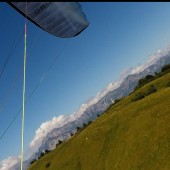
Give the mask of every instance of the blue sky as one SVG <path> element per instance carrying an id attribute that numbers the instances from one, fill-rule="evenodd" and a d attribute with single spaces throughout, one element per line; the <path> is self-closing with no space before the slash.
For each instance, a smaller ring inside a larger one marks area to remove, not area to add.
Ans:
<path id="1" fill-rule="evenodd" d="M 89 27 L 76 37 L 67 39 L 63 39 L 55 37 L 42 30 L 28 21 L 28 46 L 26 90 L 26 96 L 28 97 L 36 86 L 46 71 L 47 75 L 39 85 L 37 89 L 26 105 L 25 128 L 25 149 L 27 149 L 34 136 L 36 131 L 42 123 L 47 121 L 62 114 L 69 115 L 75 111 L 84 103 L 104 88 L 110 83 L 118 79 L 123 71 L 130 67 L 134 67 L 147 61 L 148 56 L 154 54 L 157 50 L 162 49 L 170 44 L 170 3 L 126 2 L 117 3 L 115 2 L 81 2 L 82 8 L 90 23 Z M 24 18 L 5 2 L 1 2 L 0 7 L 0 19 L 1 23 L 0 32 L 0 70 L 1 70 L 13 46 L 16 37 L 20 36 L 17 46 L 12 55 L 0 79 L 0 109 L 0 133 L 1 135 L 20 108 L 22 101 L 23 47 L 23 42 Z M 21 113 L 5 135 L 0 141 L 0 161 L 10 156 L 20 155 L 21 145 Z M 50 70 L 47 69 L 56 59 L 56 62 Z M 18 78 L 15 83 L 16 75 Z"/>

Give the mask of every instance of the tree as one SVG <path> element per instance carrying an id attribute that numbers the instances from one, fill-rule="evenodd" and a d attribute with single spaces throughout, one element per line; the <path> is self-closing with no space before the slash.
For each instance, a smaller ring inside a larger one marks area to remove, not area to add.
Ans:
<path id="1" fill-rule="evenodd" d="M 64 142 L 62 140 L 58 140 L 58 143 L 61 144 Z"/>
<path id="2" fill-rule="evenodd" d="M 31 166 L 33 163 L 37 161 L 38 160 L 34 159 L 30 162 Z"/>
<path id="3" fill-rule="evenodd" d="M 158 76 L 160 74 L 157 72 L 155 72 L 155 76 Z"/>
<path id="4" fill-rule="evenodd" d="M 97 114 L 97 117 L 100 117 L 100 114 Z"/>
<path id="5" fill-rule="evenodd" d="M 50 151 L 46 149 L 45 152 L 45 154 L 48 154 Z"/>
<path id="6" fill-rule="evenodd" d="M 77 127 L 77 130 L 78 132 L 81 128 L 82 127 Z"/>
<path id="7" fill-rule="evenodd" d="M 121 99 L 117 99 L 113 102 L 115 103 L 118 103 Z"/>
<path id="8" fill-rule="evenodd" d="M 56 147 L 57 147 L 64 142 L 62 140 L 58 140 L 57 145 L 56 143 Z"/>
<path id="9" fill-rule="evenodd" d="M 83 125 L 83 127 L 86 127 L 87 126 L 84 122 Z"/>
<path id="10" fill-rule="evenodd" d="M 44 151 L 43 153 L 42 151 L 40 155 L 38 158 L 39 159 L 45 155 Z"/>
<path id="11" fill-rule="evenodd" d="M 89 125 L 93 122 L 91 121 L 89 121 L 88 124 Z"/>
<path id="12" fill-rule="evenodd" d="M 147 75 L 146 74 L 145 79 L 149 80 L 154 78 L 154 76 L 152 75 Z"/>
<path id="13" fill-rule="evenodd" d="M 164 65 L 161 70 L 161 72 L 164 72 L 168 70 L 169 72 L 170 70 L 170 64 L 166 64 L 168 65 Z"/>

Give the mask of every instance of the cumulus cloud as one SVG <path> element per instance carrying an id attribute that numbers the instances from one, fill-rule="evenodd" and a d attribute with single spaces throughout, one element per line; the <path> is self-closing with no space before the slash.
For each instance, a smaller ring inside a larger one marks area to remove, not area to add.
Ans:
<path id="1" fill-rule="evenodd" d="M 69 116 L 61 115 L 57 117 L 54 117 L 50 120 L 41 124 L 39 128 L 36 130 L 35 135 L 33 139 L 30 143 L 30 146 L 29 151 L 30 149 L 33 153 L 34 152 L 38 149 L 41 144 L 43 140 L 47 135 L 49 133 L 55 128 L 57 128 L 61 127 L 65 124 L 70 121 L 72 121 L 76 119 L 82 115 L 87 108 L 93 104 L 94 104 L 94 100 L 92 99 L 86 103 L 81 105 L 82 106 L 78 109 L 79 110 L 73 113 L 73 114 Z"/>
<path id="2" fill-rule="evenodd" d="M 119 81 L 115 81 L 117 82 L 111 83 L 102 91 L 98 93 L 95 97 L 91 97 L 87 102 L 81 105 L 79 109 L 69 116 L 61 115 L 58 117 L 53 117 L 52 120 L 50 120 L 41 124 L 39 128 L 36 130 L 35 135 L 33 139 L 30 144 L 30 150 L 33 152 L 35 152 L 41 144 L 43 140 L 47 135 L 49 133 L 55 128 L 57 128 L 61 127 L 68 122 L 75 120 L 81 116 L 87 108 L 88 109 L 91 105 L 95 104 L 110 91 L 116 88 L 120 85 L 121 82 Z"/>
<path id="3" fill-rule="evenodd" d="M 146 67 L 146 65 L 138 65 L 137 67 L 131 70 L 130 74 L 134 74 L 139 73 L 145 69 Z"/>
<path id="4" fill-rule="evenodd" d="M 19 157 L 8 157 L 8 158 L 1 161 L 0 164 L 0 170 L 13 170 L 12 167 L 17 164 L 19 163 Z"/>
<path id="5" fill-rule="evenodd" d="M 40 145 L 43 139 L 52 129 L 57 128 L 62 126 L 66 123 L 68 122 L 69 118 L 70 117 L 63 115 L 58 116 L 60 117 L 53 117 L 52 120 L 50 120 L 41 124 L 39 128 L 36 130 L 35 135 L 33 139 L 30 144 L 30 149 L 37 149 Z"/>
<path id="6" fill-rule="evenodd" d="M 141 64 L 134 68 L 130 68 L 126 71 L 128 72 L 123 73 L 122 76 L 122 77 L 127 75 L 130 74 L 135 74 L 139 73 L 148 67 L 153 64 L 162 57 L 168 54 L 169 52 L 170 54 L 170 46 L 165 47 L 167 48 L 161 50 L 157 50 L 157 52 L 150 56 L 148 58 L 147 62 L 143 64 Z"/>
<path id="7" fill-rule="evenodd" d="M 122 71 L 120 76 L 122 80 L 123 79 L 126 78 L 131 72 L 133 69 L 131 66 L 130 68 L 128 68 Z"/>
<path id="8" fill-rule="evenodd" d="M 103 90 L 99 93 L 97 94 L 96 98 L 96 102 L 97 102 L 106 95 L 109 91 L 113 91 L 114 89 L 118 88 L 122 81 L 121 79 L 119 80 L 118 80 L 113 83 L 109 83 L 109 85 Z"/>

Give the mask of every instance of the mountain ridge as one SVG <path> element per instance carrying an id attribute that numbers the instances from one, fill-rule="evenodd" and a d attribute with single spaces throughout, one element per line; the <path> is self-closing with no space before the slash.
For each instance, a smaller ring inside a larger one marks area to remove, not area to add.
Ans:
<path id="1" fill-rule="evenodd" d="M 143 169 L 148 170 L 152 169 L 157 170 L 169 170 L 170 166 L 169 162 L 170 160 L 170 150 L 168 149 L 170 145 L 169 141 L 170 137 L 169 131 L 170 127 L 169 120 L 170 84 L 170 72 L 149 82 L 118 102 L 111 105 L 111 107 L 104 112 L 96 121 L 79 133 L 77 133 L 69 140 L 65 142 L 48 154 L 44 156 L 30 166 L 29 170 L 41 169 L 45 170 L 47 166 L 51 169 L 60 169 L 64 170 L 75 169 L 73 170 L 84 169 L 89 170 L 93 169 L 102 170 L 106 169 L 125 170 L 123 169 L 132 170 Z M 145 97 L 135 101 L 133 100 L 137 93 L 147 93 Z M 147 92 L 153 85 L 157 90 L 149 94 Z"/>
<path id="2" fill-rule="evenodd" d="M 66 140 L 70 137 L 70 133 L 76 133 L 76 129 L 79 125 L 79 127 L 83 127 L 83 123 L 87 123 L 90 121 L 94 121 L 97 117 L 97 115 L 101 115 L 113 102 L 116 99 L 121 98 L 128 95 L 130 93 L 131 93 L 137 84 L 138 80 L 148 74 L 153 74 L 154 76 L 155 72 L 159 72 L 163 65 L 164 65 L 170 62 L 170 52 L 166 52 L 168 53 L 164 55 L 153 60 L 152 61 L 150 65 L 142 70 L 136 73 L 133 73 L 133 70 L 128 71 L 128 74 L 121 77 L 120 80 L 116 81 L 116 86 L 114 83 L 108 84 L 111 85 L 107 87 L 107 91 L 106 95 L 104 89 L 103 92 L 98 93 L 97 98 L 98 96 L 98 100 L 96 103 L 92 104 L 87 108 L 82 108 L 87 104 L 83 104 L 80 109 L 84 110 L 80 113 L 82 114 L 77 114 L 78 112 L 73 114 L 71 120 L 73 121 L 69 121 L 65 123 L 60 127 L 52 129 L 43 139 L 38 149 L 28 160 L 24 162 L 26 168 L 28 166 L 30 161 L 39 157 L 42 151 L 45 151 L 46 149 L 50 150 L 54 149 L 56 145 L 58 140 Z M 14 169 L 15 169 L 19 168 L 16 165 Z M 73 116 L 76 115 L 75 117 Z"/>

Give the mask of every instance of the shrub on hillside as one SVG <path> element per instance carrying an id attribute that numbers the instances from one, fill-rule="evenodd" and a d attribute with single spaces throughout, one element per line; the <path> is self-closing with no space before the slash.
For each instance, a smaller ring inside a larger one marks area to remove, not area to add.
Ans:
<path id="1" fill-rule="evenodd" d="M 170 72 L 170 64 L 166 64 L 168 65 L 164 65 L 159 73 L 157 72 L 155 72 L 155 76 L 151 75 L 147 75 L 143 78 L 139 79 L 137 86 L 134 88 L 133 92 L 129 93 L 131 94 L 146 84 L 160 77 L 161 77 L 166 74 Z"/>
<path id="2" fill-rule="evenodd" d="M 137 101 L 143 99 L 144 97 L 149 95 L 157 91 L 156 87 L 154 85 L 150 85 L 146 92 L 145 93 L 141 93 L 141 92 L 135 94 L 135 97 L 130 100 L 132 101 Z"/>
<path id="3" fill-rule="evenodd" d="M 142 78 L 138 81 L 138 85 L 145 84 L 149 82 L 155 78 L 155 76 L 151 75 L 147 75 L 143 78 Z"/>
<path id="4" fill-rule="evenodd" d="M 143 78 L 139 79 L 138 84 L 135 88 L 134 91 L 135 91 L 143 86 L 148 83 L 152 81 L 157 77 L 152 75 L 151 75 L 147 75 Z"/>
<path id="5" fill-rule="evenodd" d="M 132 101 L 137 101 L 143 99 L 145 96 L 145 94 L 140 92 L 138 93 L 136 93 L 134 99 L 133 97 Z"/>
<path id="6" fill-rule="evenodd" d="M 170 80 L 167 84 L 167 87 L 170 87 Z"/>
<path id="7" fill-rule="evenodd" d="M 48 168 L 50 166 L 50 162 L 46 163 L 45 167 Z"/>
<path id="8" fill-rule="evenodd" d="M 145 95 L 147 96 L 157 91 L 157 90 L 154 85 L 150 85 L 150 86 L 146 92 Z"/>

